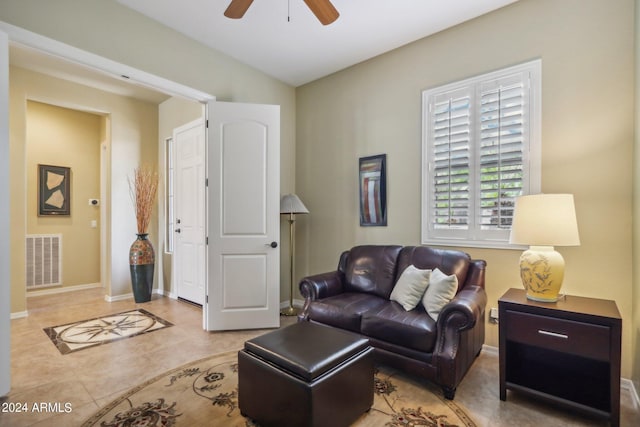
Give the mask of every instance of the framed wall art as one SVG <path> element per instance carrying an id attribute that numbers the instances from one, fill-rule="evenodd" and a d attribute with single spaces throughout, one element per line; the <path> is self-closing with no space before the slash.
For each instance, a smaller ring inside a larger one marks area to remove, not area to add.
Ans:
<path id="1" fill-rule="evenodd" d="M 386 185 L 386 154 L 372 156 L 359 158 L 359 168 L 360 226 L 387 226 Z"/>
<path id="2" fill-rule="evenodd" d="M 45 165 L 38 164 L 38 216 L 70 216 L 70 168 L 68 167 Z"/>

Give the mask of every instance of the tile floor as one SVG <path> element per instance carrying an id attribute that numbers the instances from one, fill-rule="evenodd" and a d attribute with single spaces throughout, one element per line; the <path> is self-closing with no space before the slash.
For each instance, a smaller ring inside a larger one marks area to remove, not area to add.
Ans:
<path id="1" fill-rule="evenodd" d="M 174 325 L 143 309 L 135 309 L 90 319 L 85 319 L 72 323 L 44 328 L 44 331 L 61 353 L 66 354 L 99 345 L 105 345 L 111 342 L 132 337 Z"/>
<path id="2" fill-rule="evenodd" d="M 149 303 L 136 304 L 131 300 L 108 303 L 104 301 L 101 288 L 27 299 L 29 317 L 11 321 L 12 390 L 9 395 L 0 399 L 0 408 L 5 404 L 27 403 L 29 412 L 8 414 L 0 412 L 0 426 L 14 427 L 21 426 L 73 427 L 79 425 L 100 407 L 130 388 L 167 370 L 212 354 L 239 349 L 246 340 L 266 331 L 261 330 L 208 333 L 203 331 L 201 310 L 189 304 L 157 296 Z M 498 397 L 498 355 L 483 352 L 461 384 L 456 395 L 456 402 L 467 409 L 480 426 L 604 426 L 608 423 L 587 418 L 510 393 L 506 402 L 501 402 Z M 142 308 L 174 324 L 174 326 L 149 333 L 62 355 L 44 332 L 43 328 L 130 310 Z M 640 426 L 640 409 L 634 406 L 628 390 L 622 390 L 622 426 Z M 46 404 L 40 412 L 33 411 L 33 404 Z M 283 325 L 296 320 L 291 318 L 282 318 Z"/>

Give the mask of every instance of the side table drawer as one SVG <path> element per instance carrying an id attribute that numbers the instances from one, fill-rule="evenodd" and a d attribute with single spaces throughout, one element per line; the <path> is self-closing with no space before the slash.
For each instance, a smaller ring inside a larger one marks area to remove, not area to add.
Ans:
<path id="1" fill-rule="evenodd" d="M 506 328 L 506 340 L 517 342 L 590 358 L 605 361 L 610 360 L 610 327 L 562 319 L 506 310 L 506 318 L 502 320 Z"/>

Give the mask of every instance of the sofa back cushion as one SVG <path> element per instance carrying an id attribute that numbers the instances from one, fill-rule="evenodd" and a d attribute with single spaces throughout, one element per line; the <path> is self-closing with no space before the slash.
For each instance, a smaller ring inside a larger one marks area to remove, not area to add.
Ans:
<path id="1" fill-rule="evenodd" d="M 391 293 L 396 280 L 396 263 L 398 255 L 402 247 L 394 245 L 366 245 L 353 247 L 344 258 L 341 258 L 341 262 L 344 266 L 345 282 L 345 292 L 361 292 L 376 295 L 385 299 L 389 299 Z"/>
<path id="2" fill-rule="evenodd" d="M 458 292 L 463 289 L 466 282 L 471 260 L 469 254 L 461 251 L 437 249 L 425 246 L 406 246 L 400 251 L 397 261 L 397 277 L 410 265 L 414 265 L 418 269 L 433 269 L 437 268 L 446 275 L 456 274 L 458 281 Z"/>

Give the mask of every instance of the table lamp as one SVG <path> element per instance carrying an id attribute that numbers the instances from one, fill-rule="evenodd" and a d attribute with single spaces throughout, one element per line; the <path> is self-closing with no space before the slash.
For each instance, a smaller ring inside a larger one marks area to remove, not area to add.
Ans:
<path id="1" fill-rule="evenodd" d="M 290 268 L 290 289 L 289 306 L 281 311 L 281 314 L 285 316 L 292 316 L 297 315 L 297 309 L 293 305 L 294 270 L 294 255 L 295 245 L 294 234 L 295 214 L 308 214 L 309 212 L 297 195 L 293 194 L 288 194 L 281 197 L 280 210 L 280 214 L 288 214 L 289 216 L 288 222 L 289 222 Z"/>
<path id="2" fill-rule="evenodd" d="M 565 263 L 563 257 L 555 250 L 553 246 L 579 246 L 580 242 L 575 211 L 573 195 L 569 194 L 537 194 L 533 195 L 522 196 L 516 199 L 514 214 L 509 243 L 529 245 L 529 249 L 524 251 L 520 258 L 520 274 L 528 299 L 543 302 L 557 302 L 564 275 Z"/>

